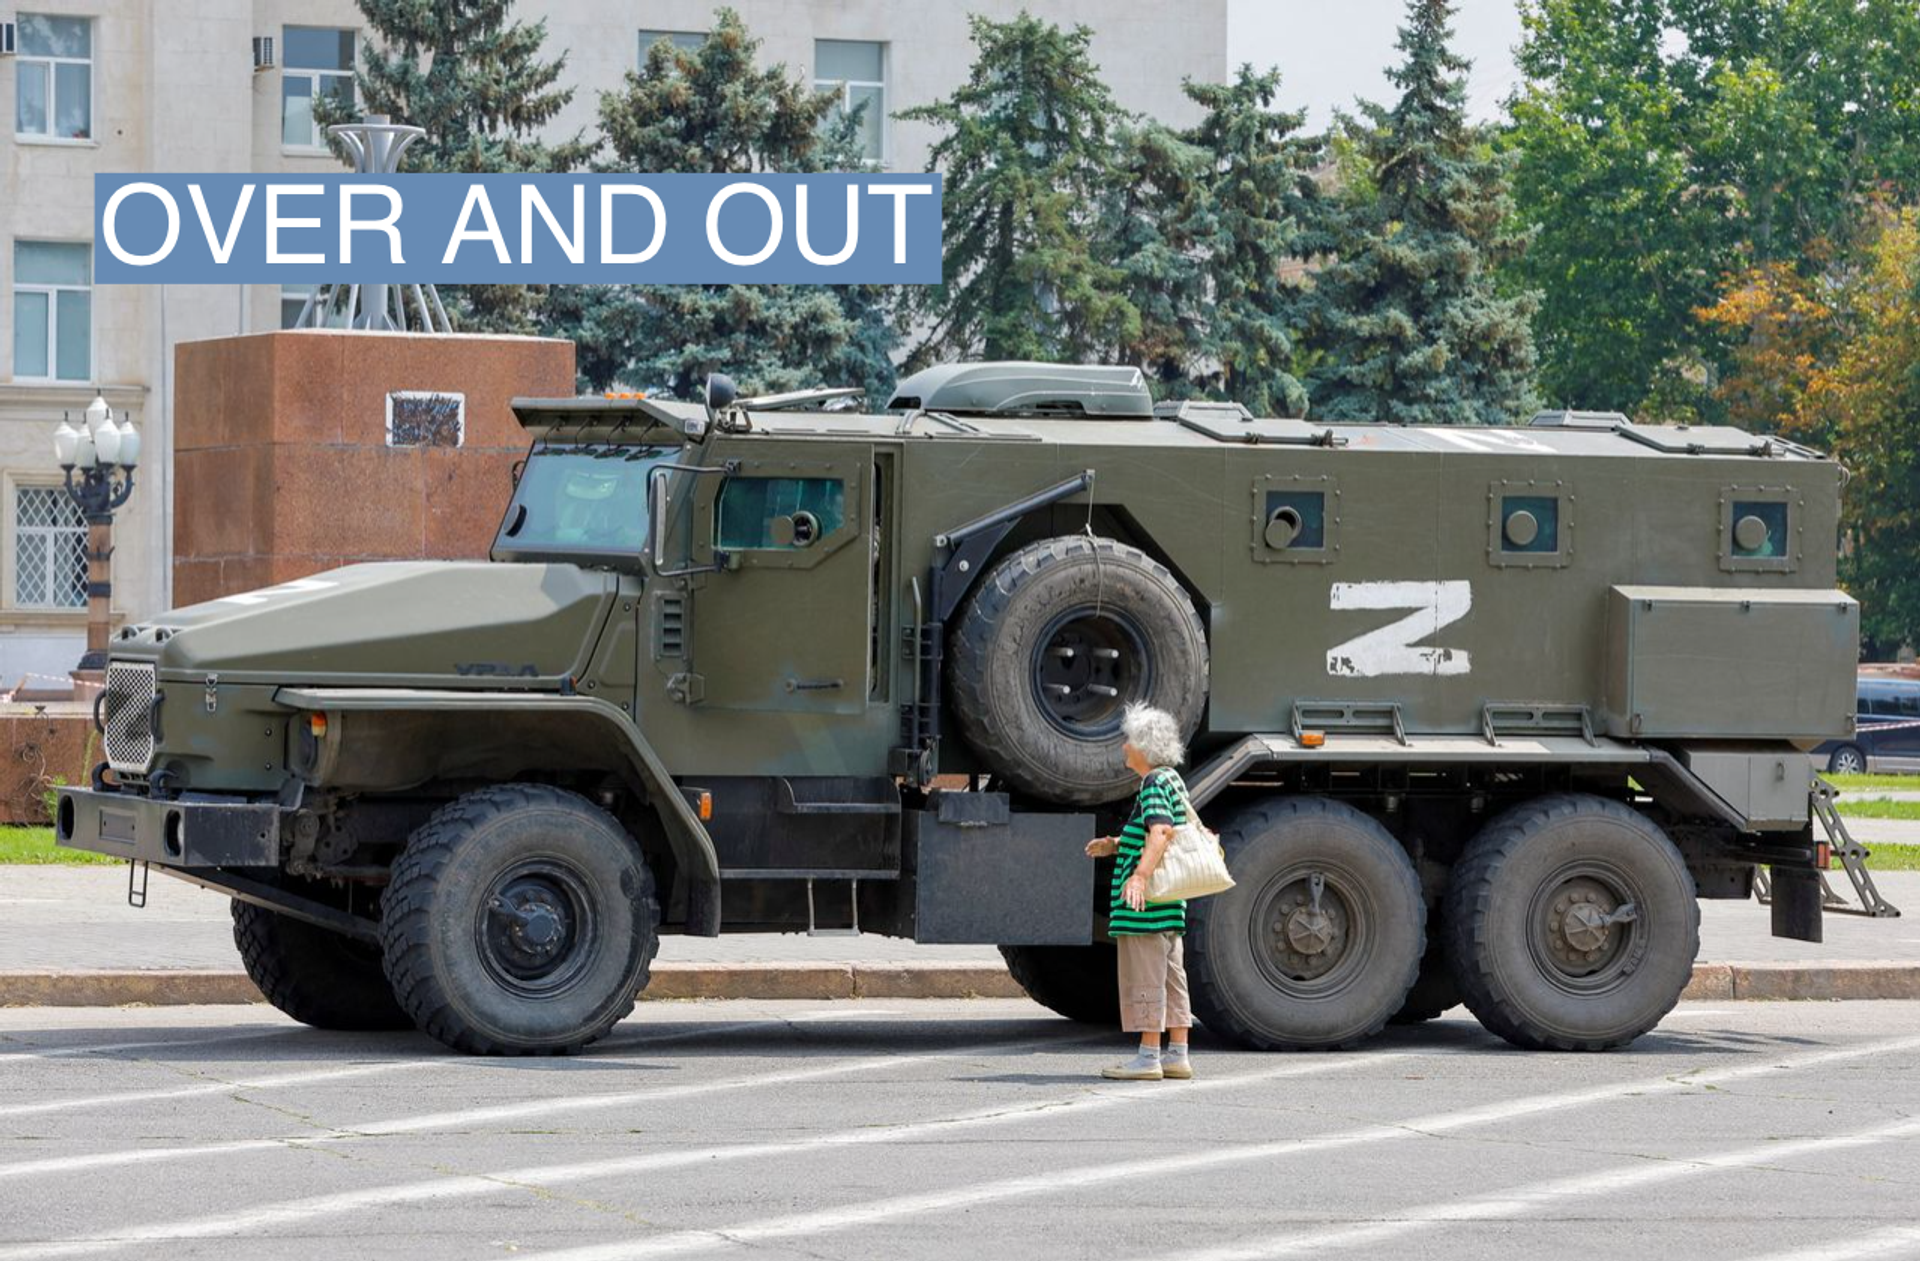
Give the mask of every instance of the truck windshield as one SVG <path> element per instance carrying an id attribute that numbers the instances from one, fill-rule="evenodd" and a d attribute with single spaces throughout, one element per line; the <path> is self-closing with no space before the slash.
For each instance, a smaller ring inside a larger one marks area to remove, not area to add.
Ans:
<path id="1" fill-rule="evenodd" d="M 638 556 L 646 546 L 648 530 L 647 475 L 654 466 L 671 460 L 677 448 L 645 447 L 584 452 L 547 450 L 534 453 L 527 459 L 493 549 L 496 558 L 577 553 L 605 556 Z"/>

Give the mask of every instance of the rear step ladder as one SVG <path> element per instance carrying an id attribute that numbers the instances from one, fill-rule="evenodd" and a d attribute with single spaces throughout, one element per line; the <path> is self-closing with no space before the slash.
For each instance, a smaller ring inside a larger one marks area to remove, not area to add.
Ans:
<path id="1" fill-rule="evenodd" d="M 1870 851 L 1852 837 L 1834 804 L 1838 790 L 1816 775 L 1810 797 L 1811 810 L 1827 836 L 1832 857 L 1838 859 L 1851 882 L 1860 905 L 1855 907 L 1829 886 L 1824 872 L 1821 877 L 1824 910 L 1828 913 L 1855 915 L 1874 918 L 1898 918 L 1902 913 L 1881 895 L 1865 863 Z M 1765 905 L 1771 901 L 1770 879 L 1766 867 L 1756 868 L 1757 901 Z"/>

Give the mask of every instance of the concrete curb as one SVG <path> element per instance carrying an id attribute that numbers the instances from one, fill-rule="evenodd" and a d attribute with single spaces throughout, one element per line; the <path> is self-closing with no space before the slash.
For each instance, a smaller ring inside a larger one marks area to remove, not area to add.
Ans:
<path id="1" fill-rule="evenodd" d="M 750 963 L 662 963 L 655 966 L 645 1000 L 738 999 L 773 1000 L 1014 998 L 1023 992 L 1000 965 L 953 963 Z M 263 1001 L 258 991 L 242 972 L 201 970 L 83 971 L 0 971 L 0 1006 L 228 1005 Z M 1920 964 L 1867 962 L 1818 963 L 1697 963 L 1683 999 L 1704 1001 L 1885 999 L 1920 1000 Z"/>

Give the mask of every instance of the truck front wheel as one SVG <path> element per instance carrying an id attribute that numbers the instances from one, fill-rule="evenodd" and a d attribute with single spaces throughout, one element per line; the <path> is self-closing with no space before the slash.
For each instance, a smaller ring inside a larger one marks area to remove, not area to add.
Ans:
<path id="1" fill-rule="evenodd" d="M 383 906 L 384 962 L 397 999 L 424 1031 L 456 1050 L 479 1054 L 568 1054 L 603 1036 L 632 1010 L 657 949 L 658 912 L 652 876 L 636 843 L 612 816 L 576 794 L 542 785 L 503 785 L 471 792 L 436 812 L 411 838 L 394 868 Z"/>
<path id="2" fill-rule="evenodd" d="M 1115 1028 L 1120 1022 L 1117 971 L 1117 951 L 1111 943 L 1076 946 L 999 946 L 1011 975 L 1032 1000 L 1071 1020 Z"/>
<path id="3" fill-rule="evenodd" d="M 383 969 L 379 947 L 237 898 L 231 906 L 234 940 L 247 974 L 270 1004 L 295 1020 L 316 1028 L 347 1031 L 376 1031 L 412 1029 L 414 1020 L 398 1005 Z"/>
<path id="4" fill-rule="evenodd" d="M 1414 867 L 1403 847 L 1376 821 L 1344 803 L 1311 798 L 1272 798 L 1229 820 L 1221 834 L 1235 888 L 1190 904 L 1187 949 L 1194 1011 L 1209 1030 L 1256 1049 L 1304 1050 L 1341 1048 L 1377 1032 L 1401 1009 L 1421 965 L 1426 908 Z"/>
<path id="5" fill-rule="evenodd" d="M 1625 1045 L 1655 1026 L 1675 1005 L 1689 980 L 1698 945 L 1699 912 L 1691 877 L 1677 848 L 1653 822 L 1622 803 L 1588 795 L 1560 794 L 1531 801 L 1491 821 L 1468 846 L 1450 880 L 1445 917 L 1448 949 L 1466 1003 L 1487 1030 L 1524 1049 L 1599 1050 Z"/>

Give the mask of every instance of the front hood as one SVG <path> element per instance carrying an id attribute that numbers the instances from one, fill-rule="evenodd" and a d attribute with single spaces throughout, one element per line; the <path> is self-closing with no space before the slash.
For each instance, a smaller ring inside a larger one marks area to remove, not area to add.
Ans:
<path id="1" fill-rule="evenodd" d="M 564 564 L 501 564 L 478 562 L 365 563 L 168 612 L 112 641 L 111 657 L 155 662 L 163 674 L 220 675 L 223 681 L 284 684 L 326 683 L 371 686 L 415 684 L 490 686 L 552 682 L 580 674 L 618 586 L 615 575 Z"/>

